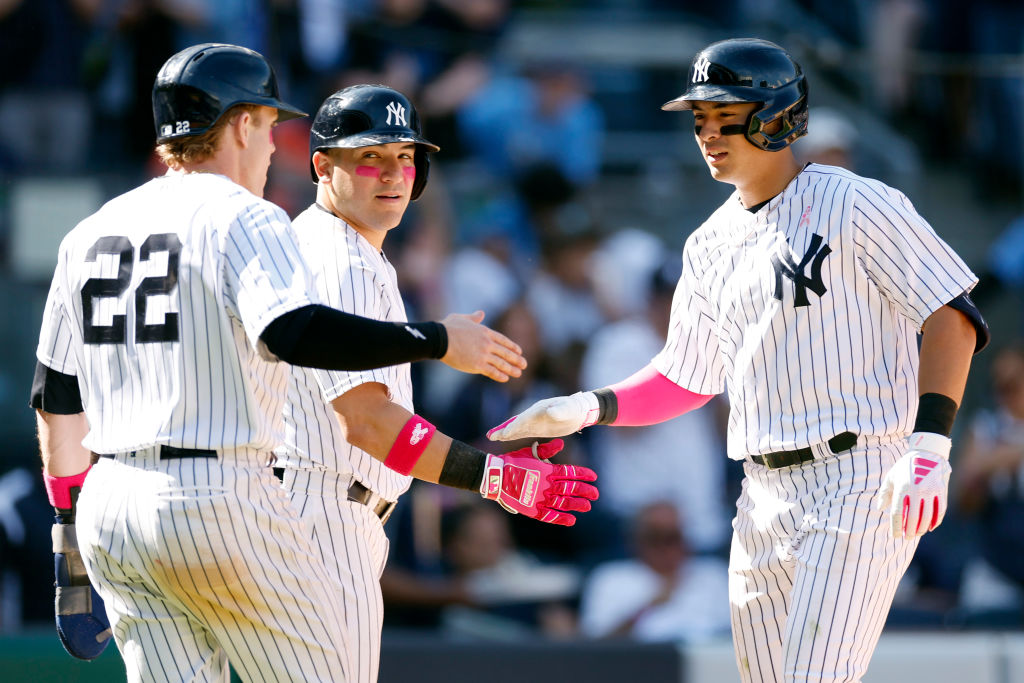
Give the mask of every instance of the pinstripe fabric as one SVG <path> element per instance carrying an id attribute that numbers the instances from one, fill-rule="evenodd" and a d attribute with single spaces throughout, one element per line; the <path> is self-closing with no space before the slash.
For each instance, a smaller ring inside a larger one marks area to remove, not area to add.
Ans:
<path id="1" fill-rule="evenodd" d="M 754 214 L 744 210 L 734 194 L 688 239 L 683 256 L 683 273 L 675 294 L 667 343 L 654 361 L 655 368 L 683 387 L 702 394 L 720 393 L 727 387 L 732 408 L 728 428 L 728 453 L 731 458 L 810 446 L 847 430 L 864 435 L 910 434 L 917 406 L 917 332 L 929 314 L 976 283 L 976 277 L 897 190 L 839 168 L 812 164 L 797 176 L 783 192 Z M 777 278 L 772 256 L 800 261 L 814 244 L 813 235 L 821 235 L 821 247 L 832 250 L 821 262 L 821 280 L 827 290 L 820 296 L 807 289 L 809 306 L 795 306 L 796 285 L 790 278 Z"/>
<path id="2" fill-rule="evenodd" d="M 389 500 L 395 500 L 408 489 L 412 478 L 393 471 L 367 453 L 347 443 L 329 401 L 364 383 L 377 382 L 385 385 L 393 402 L 413 412 L 412 386 L 409 363 L 360 372 L 338 372 L 292 367 L 284 416 L 284 447 L 278 450 L 278 465 L 303 469 L 325 469 L 331 472 L 353 475 L 369 488 Z M 298 216 L 294 222 L 302 253 L 312 269 L 317 296 L 326 304 L 344 311 L 375 319 L 402 322 L 408 321 L 394 269 L 385 256 L 343 221 L 314 205 Z"/>
<path id="3" fill-rule="evenodd" d="M 299 470 L 294 484 L 286 478 L 290 501 L 305 521 L 313 526 L 313 544 L 321 553 L 332 579 L 330 586 L 335 591 L 343 612 L 348 638 L 343 654 L 347 656 L 351 682 L 370 683 L 377 680 L 383 619 L 383 600 L 379 581 L 388 556 L 389 542 L 380 521 L 367 506 L 347 501 L 346 496 L 351 477 L 324 472 Z"/>
<path id="4" fill-rule="evenodd" d="M 80 549 L 93 584 L 102 596 L 131 681 L 228 681 L 228 659 L 246 681 L 345 681 L 348 669 L 339 644 L 345 642 L 344 622 L 321 558 L 309 542 L 309 533 L 264 465 L 273 447 L 279 443 L 288 368 L 262 358 L 258 336 L 277 316 L 310 303 L 310 277 L 285 213 L 223 177 L 211 174 L 168 174 L 110 201 L 64 237 L 45 311 L 37 356 L 46 366 L 78 377 L 90 431 L 83 444 L 97 453 L 117 453 L 118 460 L 103 459 L 90 471 L 78 503 L 77 526 Z M 155 444 L 218 451 L 219 457 L 159 460 Z"/>
<path id="5" fill-rule="evenodd" d="M 351 503 L 346 500 L 349 485 L 356 479 L 386 499 L 394 501 L 409 488 L 412 478 L 393 471 L 367 453 L 347 443 L 329 401 L 362 384 L 376 381 L 386 386 L 392 401 L 413 412 L 412 388 L 409 364 L 362 372 L 332 372 L 293 367 L 284 413 L 285 445 L 277 451 L 277 465 L 286 467 L 285 487 L 303 518 L 313 526 L 314 544 L 320 549 L 345 613 L 345 622 L 350 639 L 345 648 L 353 682 L 370 683 L 377 681 L 383 609 L 379 579 L 387 557 L 388 542 L 381 523 L 366 506 Z M 367 317 L 398 322 L 407 321 L 395 271 L 384 255 L 344 221 L 314 205 L 297 217 L 294 223 L 302 252 L 311 267 L 318 297 L 330 306 Z"/>
<path id="6" fill-rule="evenodd" d="M 210 174 L 165 175 L 112 200 L 70 232 L 61 243 L 55 275 L 47 301 L 37 358 L 52 369 L 79 377 L 85 411 L 90 417 L 90 432 L 83 445 L 96 452 L 124 452 L 162 443 L 188 448 L 217 449 L 248 446 L 267 451 L 281 441 L 280 415 L 288 376 L 285 365 L 266 361 L 258 351 L 258 335 L 277 316 L 312 302 L 308 294 L 310 276 L 301 259 L 287 216 L 277 207 L 258 198 L 222 176 Z M 146 295 L 145 321 L 151 325 L 166 320 L 167 313 L 177 313 L 178 342 L 143 343 L 136 340 L 139 292 L 144 280 L 168 274 L 168 251 L 155 251 L 144 261 L 139 250 L 149 235 L 175 234 L 181 244 L 176 285 L 171 293 Z M 117 278 L 119 265 L 117 254 L 97 254 L 90 263 L 86 253 L 104 236 L 124 236 L 130 244 L 132 267 L 127 284 L 119 296 L 91 296 L 92 320 L 83 321 L 83 288 L 89 280 Z M 83 343 L 83 324 L 110 326 L 115 316 L 125 316 L 125 343 Z"/>
<path id="7" fill-rule="evenodd" d="M 901 455 L 916 416 L 918 393 L 917 333 L 931 313 L 978 282 L 974 275 L 898 191 L 840 168 L 810 164 L 780 194 L 752 213 L 744 209 L 735 193 L 687 240 L 666 343 L 652 364 L 683 387 L 702 394 L 729 392 L 728 457 L 747 461 L 730 552 L 730 597 L 737 664 L 744 681 L 762 683 L 789 681 L 861 681 L 870 660 L 898 586 L 917 544 L 892 538 L 887 516 L 872 507 L 884 474 Z M 749 455 L 810 447 L 816 459 L 802 465 L 772 470 L 751 463 Z M 859 435 L 856 448 L 836 456 L 826 447 L 827 440 L 845 431 Z"/>
<path id="8" fill-rule="evenodd" d="M 319 555 L 309 542 L 309 533 L 266 468 L 204 458 L 158 460 L 152 448 L 132 457 L 120 455 L 117 461 L 102 459 L 94 466 L 78 502 L 77 527 L 86 567 L 108 610 L 114 635 L 125 660 L 131 681 L 228 681 L 227 660 L 246 681 L 345 681 L 345 670 L 339 646 L 345 640 L 337 598 L 329 591 Z"/>
<path id="9" fill-rule="evenodd" d="M 811 680 L 824 682 L 861 681 L 884 625 L 895 592 L 917 546 L 917 540 L 894 539 L 889 531 L 887 514 L 874 510 L 874 499 L 886 471 L 903 454 L 903 439 L 895 439 L 819 460 L 802 467 L 771 470 L 748 462 L 744 464 L 746 475 L 737 507 L 730 561 L 730 597 L 737 661 L 743 681 L 770 683 L 777 681 Z"/>

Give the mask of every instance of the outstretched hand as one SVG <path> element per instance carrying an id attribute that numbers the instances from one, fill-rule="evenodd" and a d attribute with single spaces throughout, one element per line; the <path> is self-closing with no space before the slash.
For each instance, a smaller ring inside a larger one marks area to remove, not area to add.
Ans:
<path id="1" fill-rule="evenodd" d="M 576 517 L 570 512 L 588 512 L 591 507 L 590 501 L 598 499 L 598 489 L 589 483 L 595 481 L 597 476 L 593 470 L 580 466 L 552 464 L 546 460 L 561 451 L 563 443 L 559 438 L 542 444 L 535 443 L 531 446 L 501 455 L 488 454 L 481 489 L 483 497 L 496 501 L 509 512 L 520 513 L 543 522 L 569 526 L 575 525 Z"/>
<path id="2" fill-rule="evenodd" d="M 492 441 L 511 441 L 524 438 L 549 438 L 569 435 L 597 422 L 599 414 L 598 400 L 594 392 L 576 392 L 572 395 L 544 399 L 535 403 L 524 411 L 488 431 L 486 436 Z"/>
<path id="3" fill-rule="evenodd" d="M 459 371 L 474 374 L 481 374 L 499 382 L 506 382 L 512 377 L 519 377 L 527 364 L 519 346 L 504 335 L 480 324 L 485 316 L 482 310 L 471 314 L 450 314 L 441 321 L 446 329 L 448 340 L 448 348 L 446 354 L 441 358 L 442 362 Z"/>

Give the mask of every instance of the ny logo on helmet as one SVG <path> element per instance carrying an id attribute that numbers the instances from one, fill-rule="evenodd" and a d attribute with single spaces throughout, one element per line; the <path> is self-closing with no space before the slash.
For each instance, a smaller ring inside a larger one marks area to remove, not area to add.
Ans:
<path id="1" fill-rule="evenodd" d="M 694 71 L 692 81 L 695 83 L 708 81 L 709 77 L 708 73 L 711 63 L 705 56 L 701 56 L 694 65 Z"/>
<path id="2" fill-rule="evenodd" d="M 405 109 L 402 105 L 395 101 L 393 101 L 387 105 L 387 125 L 394 125 L 407 126 L 407 124 Z M 393 124 L 392 117 L 394 117 L 394 122 Z"/>

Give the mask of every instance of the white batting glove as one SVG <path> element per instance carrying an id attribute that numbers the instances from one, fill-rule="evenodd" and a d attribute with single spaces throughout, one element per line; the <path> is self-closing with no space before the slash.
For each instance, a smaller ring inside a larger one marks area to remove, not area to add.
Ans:
<path id="1" fill-rule="evenodd" d="M 599 416 L 599 405 L 597 397 L 592 391 L 575 393 L 571 395 L 546 399 L 537 402 L 526 410 L 488 431 L 487 436 L 490 440 L 509 441 L 524 438 L 551 438 L 571 434 L 596 423 Z"/>
<path id="2" fill-rule="evenodd" d="M 893 536 L 911 539 L 934 529 L 941 523 L 947 509 L 948 487 L 951 469 L 948 459 L 951 448 L 951 441 L 948 437 L 928 432 L 914 432 L 908 440 L 909 449 L 893 466 L 887 474 L 879 491 L 877 506 L 878 510 L 888 510 Z"/>

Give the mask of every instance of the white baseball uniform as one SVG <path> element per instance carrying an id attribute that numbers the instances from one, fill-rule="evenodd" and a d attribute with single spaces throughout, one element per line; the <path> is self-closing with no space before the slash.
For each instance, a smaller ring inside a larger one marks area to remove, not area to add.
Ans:
<path id="1" fill-rule="evenodd" d="M 746 476 L 737 509 L 730 559 L 730 600 L 738 664 L 744 681 L 777 681 L 808 678 L 824 681 L 860 681 L 881 632 L 895 591 L 917 544 L 890 536 L 888 514 L 874 509 L 873 501 L 886 471 L 902 454 L 916 415 L 918 362 L 916 333 L 930 314 L 975 284 L 976 277 L 898 191 L 840 168 L 810 164 L 777 196 L 754 212 L 745 210 L 735 192 L 687 241 L 666 344 L 654 361 L 655 368 L 683 387 L 699 394 L 718 394 L 727 388 L 731 407 L 727 447 L 730 458 L 744 461 Z M 753 462 L 750 456 L 807 447 L 813 450 L 815 461 L 775 470 Z M 858 435 L 853 450 L 833 454 L 826 441 L 846 431 Z"/>
<path id="2" fill-rule="evenodd" d="M 37 355 L 40 362 L 58 372 L 77 376 L 90 429 L 83 445 L 105 456 L 90 470 L 77 506 L 78 539 L 89 576 L 105 602 L 114 636 L 132 681 L 228 681 L 228 660 L 246 680 L 301 681 L 344 681 L 346 664 L 338 646 L 345 638 L 339 604 L 326 586 L 326 571 L 301 522 L 265 464 L 280 435 L 288 366 L 265 359 L 258 337 L 275 317 L 311 303 L 310 279 L 285 212 L 220 175 L 168 173 L 108 202 L 64 237 L 47 303 Z M 170 457 L 168 447 L 216 452 L 215 457 Z"/>
<path id="3" fill-rule="evenodd" d="M 293 367 L 285 410 L 285 447 L 278 450 L 277 465 L 285 468 L 284 484 L 297 511 L 312 524 L 315 545 L 321 550 L 344 611 L 350 640 L 345 649 L 350 657 L 351 680 L 366 683 L 376 681 L 379 662 L 383 609 L 379 579 L 385 565 L 389 545 L 380 519 L 364 504 L 348 501 L 347 492 L 354 480 L 387 501 L 394 501 L 409 488 L 412 478 L 396 472 L 346 441 L 330 401 L 363 383 L 376 382 L 386 386 L 392 401 L 413 412 L 412 388 L 409 363 L 363 372 L 336 372 Z M 313 273 L 315 291 L 324 303 L 352 314 L 394 322 L 407 321 L 395 270 L 383 254 L 344 221 L 315 204 L 294 219 L 301 250 Z"/>

